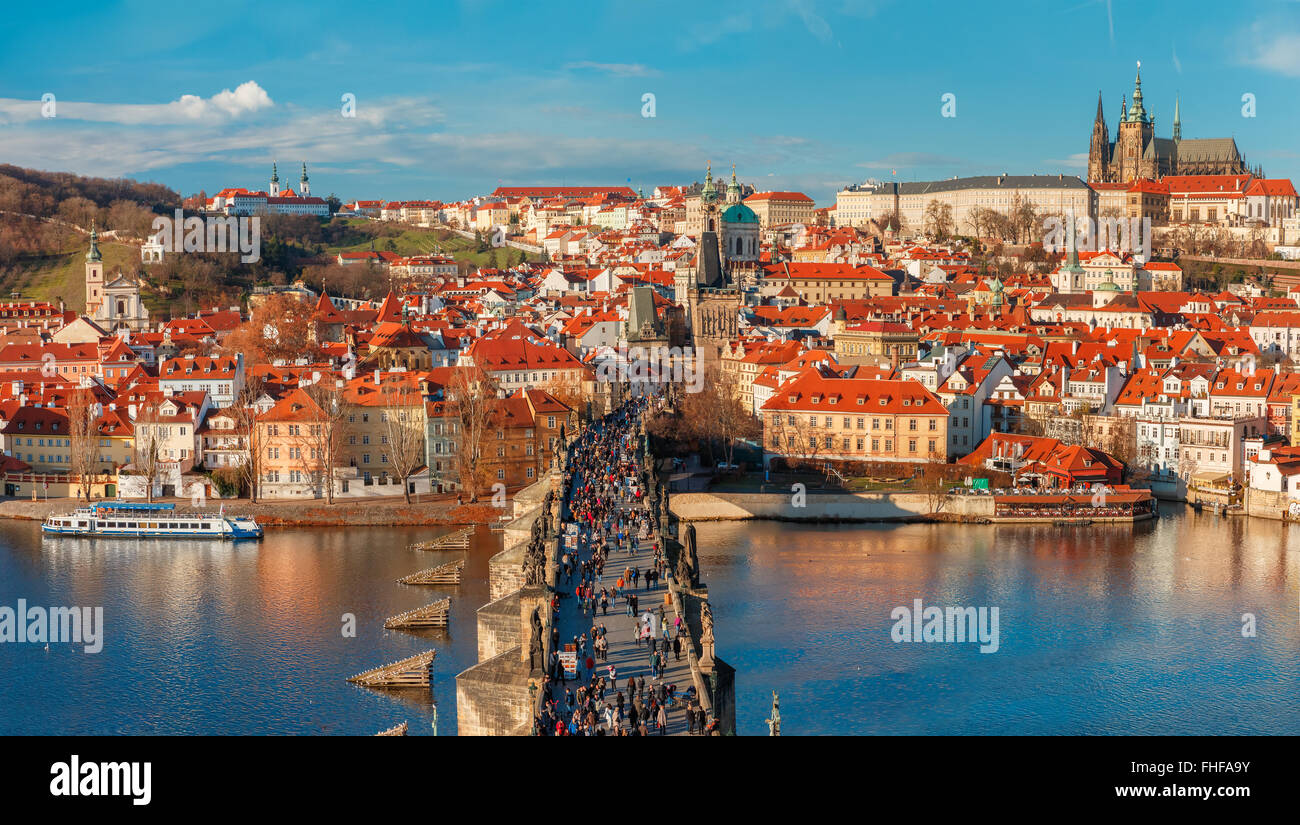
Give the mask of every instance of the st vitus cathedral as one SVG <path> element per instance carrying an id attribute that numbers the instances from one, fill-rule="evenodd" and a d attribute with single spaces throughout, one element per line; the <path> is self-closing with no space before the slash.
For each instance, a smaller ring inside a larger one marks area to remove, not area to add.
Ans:
<path id="1" fill-rule="evenodd" d="M 1251 173 L 1233 138 L 1183 139 L 1178 101 L 1175 102 L 1171 138 L 1155 137 L 1156 119 L 1144 106 L 1139 63 L 1131 105 L 1125 98 L 1121 105 L 1121 114 L 1115 141 L 1111 143 L 1100 94 L 1089 149 L 1088 182 L 1127 183 L 1139 178 L 1158 180 L 1167 175 L 1245 174 Z M 1253 170 L 1259 177 L 1263 170 Z"/>

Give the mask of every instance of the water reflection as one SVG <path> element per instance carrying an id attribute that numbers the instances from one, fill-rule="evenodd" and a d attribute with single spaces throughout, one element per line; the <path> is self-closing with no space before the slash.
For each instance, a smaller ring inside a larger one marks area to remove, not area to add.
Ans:
<path id="1" fill-rule="evenodd" d="M 416 552 L 408 546 L 446 531 L 426 528 L 377 528 L 271 531 L 262 543 L 43 538 L 36 523 L 0 523 L 0 604 L 103 605 L 106 638 L 101 654 L 87 655 L 67 645 L 0 644 L 0 733 L 93 733 L 370 734 L 408 719 L 411 735 L 431 733 L 432 702 L 439 704 L 441 731 L 454 731 L 454 676 L 476 659 L 475 610 L 487 600 L 487 558 L 499 549 L 500 539 L 481 529 L 467 551 Z M 434 648 L 434 690 L 391 693 L 370 690 L 346 683 L 346 676 Z M 450 628 L 431 631 L 387 631 L 381 626 L 385 618 L 445 597 L 451 596 Z M 396 584 L 398 577 L 466 555 L 465 579 L 459 587 L 418 587 Z M 355 616 L 356 638 L 344 637 L 345 613 Z"/>
<path id="2" fill-rule="evenodd" d="M 699 524 L 701 558 L 719 622 L 719 653 L 738 669 L 738 725 L 742 733 L 763 734 L 772 690 L 779 690 L 788 733 L 1300 733 L 1300 706 L 1295 701 L 1300 662 L 1297 604 L 1298 531 L 1278 523 L 1175 512 L 1136 527 L 973 526 L 939 525 L 813 527 L 773 522 Z M 919 598 L 927 605 L 1000 607 L 1001 650 L 983 655 L 970 644 L 896 644 L 890 639 L 891 609 Z M 1242 638 L 1243 613 L 1256 614 L 1258 636 Z"/>
<path id="3" fill-rule="evenodd" d="M 1297 614 L 1300 529 L 1270 522 L 1176 512 L 1136 527 L 1060 528 L 1049 526 L 822 526 L 754 522 L 699 524 L 701 559 L 718 618 L 718 653 L 738 668 L 738 724 L 742 733 L 764 735 L 771 690 L 779 690 L 786 733 L 1300 733 L 1300 618 Z M 408 545 L 434 535 L 428 528 L 373 528 L 272 531 L 261 544 L 57 538 L 43 541 L 37 523 L 0 521 L 0 605 L 104 605 L 105 649 L 92 656 L 71 645 L 0 644 L 0 734 L 110 733 L 371 734 L 407 719 L 412 735 L 427 734 L 436 701 L 441 732 L 455 731 L 455 675 L 477 660 L 475 611 L 488 601 L 487 562 L 501 541 L 484 530 L 476 534 L 459 588 L 397 585 L 397 577 L 460 557 L 461 551 L 415 552 Z M 1000 607 L 1000 651 L 985 655 L 969 644 L 894 644 L 890 610 L 919 598 L 927 605 Z M 346 676 L 435 648 L 433 692 L 380 693 L 349 684 Z M 446 630 L 386 631 L 384 618 L 451 596 L 450 626 Z M 1243 613 L 1257 616 L 1257 637 L 1241 636 Z M 356 638 L 343 637 L 344 613 L 355 615 Z"/>

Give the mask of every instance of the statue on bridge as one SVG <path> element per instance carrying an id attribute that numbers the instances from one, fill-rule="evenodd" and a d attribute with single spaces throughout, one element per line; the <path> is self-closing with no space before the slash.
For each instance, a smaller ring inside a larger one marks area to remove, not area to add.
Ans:
<path id="1" fill-rule="evenodd" d="M 698 559 L 696 543 L 696 532 L 694 524 L 688 524 L 684 536 L 684 545 L 678 559 L 677 579 L 684 586 L 688 584 L 692 587 L 698 586 L 699 580 Z"/>
<path id="2" fill-rule="evenodd" d="M 531 632 L 529 647 L 529 668 L 530 672 L 540 667 L 544 660 L 542 636 L 543 630 L 542 622 L 538 608 L 534 607 L 530 618 Z"/>
<path id="3" fill-rule="evenodd" d="M 534 587 L 543 586 L 545 575 L 545 555 L 543 545 L 540 539 L 535 538 L 528 546 L 525 554 L 524 565 L 525 582 L 526 586 Z"/>
<path id="4" fill-rule="evenodd" d="M 777 692 L 773 691 L 772 707 L 770 719 L 765 720 L 769 728 L 769 736 L 781 736 L 781 720 L 779 706 L 779 696 Z"/>

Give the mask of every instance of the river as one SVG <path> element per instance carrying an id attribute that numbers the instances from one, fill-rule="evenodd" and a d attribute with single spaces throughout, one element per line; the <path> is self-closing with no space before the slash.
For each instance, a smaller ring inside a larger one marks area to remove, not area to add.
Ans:
<path id="1" fill-rule="evenodd" d="M 765 734 L 772 690 L 779 691 L 785 734 L 1300 733 L 1300 531 L 1272 522 L 1199 515 L 1172 508 L 1156 521 L 1140 525 L 1080 528 L 940 524 L 814 526 L 769 522 L 698 524 L 701 563 L 718 622 L 718 654 L 737 668 L 738 727 L 742 734 Z M 105 631 L 103 651 L 88 655 L 77 645 L 0 644 L 0 734 L 371 734 L 406 720 L 412 735 L 430 734 L 436 702 L 440 734 L 455 733 L 455 675 L 476 661 L 475 610 L 487 601 L 486 562 L 501 540 L 480 528 L 469 551 L 416 552 L 407 547 L 434 534 L 428 528 L 272 529 L 260 544 L 42 538 L 35 522 L 0 521 L 0 606 L 103 606 Z M 917 599 L 935 606 L 999 607 L 999 649 L 987 654 L 971 643 L 895 643 L 891 611 Z M 395 695 L 352 686 L 345 677 L 432 648 L 437 649 L 432 695 Z M 383 619 L 446 596 L 453 598 L 449 629 L 416 633 L 383 630 Z M 468 559 L 459 587 L 408 587 L 396 578 L 463 555 Z M 1242 636 L 1243 613 L 1255 616 L 1255 636 Z M 355 615 L 356 637 L 344 635 L 344 614 Z"/>

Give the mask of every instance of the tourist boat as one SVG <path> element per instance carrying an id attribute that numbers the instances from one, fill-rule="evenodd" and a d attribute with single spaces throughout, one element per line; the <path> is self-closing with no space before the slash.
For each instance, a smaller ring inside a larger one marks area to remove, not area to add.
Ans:
<path id="1" fill-rule="evenodd" d="M 101 537 L 166 538 L 206 538 L 228 540 L 257 539 L 263 537 L 263 529 L 252 517 L 224 515 L 224 507 L 216 513 L 206 512 L 182 513 L 174 512 L 175 504 L 105 501 L 79 508 L 69 515 L 52 515 L 42 524 L 42 531 L 46 534 Z"/>

